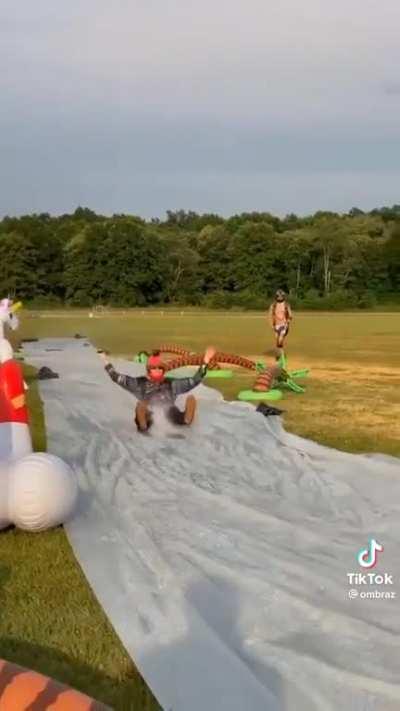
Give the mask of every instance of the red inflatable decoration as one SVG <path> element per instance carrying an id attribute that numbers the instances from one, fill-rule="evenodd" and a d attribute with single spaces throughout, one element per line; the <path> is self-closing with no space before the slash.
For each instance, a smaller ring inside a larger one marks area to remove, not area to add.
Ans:
<path id="1" fill-rule="evenodd" d="M 20 365 L 15 360 L 9 360 L 4 363 L 0 364 L 0 423 L 9 422 L 18 422 L 28 425 L 29 421 L 29 416 L 26 404 L 25 392 L 25 388 Z"/>
<path id="2" fill-rule="evenodd" d="M 0 461 L 15 461 L 32 452 L 32 444 L 29 425 L 29 415 L 26 403 L 25 388 L 21 367 L 15 360 L 10 359 L 0 364 Z"/>

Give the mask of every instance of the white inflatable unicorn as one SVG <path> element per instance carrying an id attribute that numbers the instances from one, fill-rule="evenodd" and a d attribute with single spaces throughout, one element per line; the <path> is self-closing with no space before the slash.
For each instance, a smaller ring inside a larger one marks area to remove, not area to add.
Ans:
<path id="1" fill-rule="evenodd" d="M 29 415 L 26 403 L 26 384 L 23 379 L 21 366 L 14 360 L 12 346 L 5 337 L 5 327 L 17 330 L 19 322 L 15 312 L 23 305 L 19 302 L 14 305 L 10 299 L 2 299 L 0 303 L 0 529 L 12 524 L 29 531 L 41 531 L 64 523 L 73 511 L 77 500 L 78 488 L 75 476 L 69 465 L 59 458 L 50 454 L 33 452 L 29 423 Z"/>
<path id="2" fill-rule="evenodd" d="M 4 324 L 7 324 L 12 330 L 16 330 L 19 326 L 19 322 L 18 318 L 15 314 L 22 306 L 22 302 L 17 302 L 15 303 L 8 297 L 0 300 L 0 333 L 2 333 L 1 337 L 4 337 Z"/>
<path id="3" fill-rule="evenodd" d="M 1 383 L 0 394 L 2 398 L 0 409 L 0 460 L 14 461 L 32 452 L 32 446 L 28 420 L 28 415 L 25 405 L 25 393 L 28 388 L 22 376 L 19 366 L 14 360 L 14 356 L 12 346 L 5 336 L 6 328 L 15 331 L 19 326 L 19 320 L 16 313 L 22 305 L 21 301 L 14 304 L 9 298 L 5 298 L 0 301 L 0 373 Z M 8 399 L 9 407 L 5 406 Z"/>

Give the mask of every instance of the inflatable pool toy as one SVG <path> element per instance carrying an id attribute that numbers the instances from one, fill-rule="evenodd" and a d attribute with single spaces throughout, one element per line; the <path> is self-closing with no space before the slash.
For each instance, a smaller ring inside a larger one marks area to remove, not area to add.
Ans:
<path id="1" fill-rule="evenodd" d="M 238 396 L 238 400 L 277 400 L 283 398 L 283 393 L 279 390 L 272 391 L 272 385 L 282 370 L 279 365 L 268 367 L 264 364 L 260 362 L 255 362 L 245 357 L 233 354 L 217 351 L 213 360 L 210 365 L 211 367 L 207 374 L 206 378 L 229 378 L 233 376 L 233 371 L 222 369 L 221 364 L 230 364 L 256 372 L 258 375 L 253 390 L 245 390 L 240 392 Z M 168 372 L 167 378 L 170 372 L 189 365 L 200 365 L 202 361 L 202 356 L 191 352 L 178 346 L 172 345 L 164 345 L 159 348 L 160 352 L 178 354 L 180 357 L 168 362 L 165 367 Z"/>
<path id="2" fill-rule="evenodd" d="M 26 396 L 27 387 L 24 381 L 21 365 L 14 359 L 12 347 L 6 338 L 0 336 L 0 529 L 13 525 L 24 530 L 34 532 L 46 530 L 66 522 L 74 511 L 78 496 L 78 484 L 74 473 L 68 464 L 54 455 L 41 452 L 33 453 Z M 0 303 L 0 319 L 3 329 L 0 333 L 4 335 L 4 326 L 10 317 L 11 307 L 8 299 L 3 299 Z"/>
<path id="3" fill-rule="evenodd" d="M 19 320 L 16 314 L 18 310 L 22 307 L 22 302 L 18 302 L 14 303 L 11 299 L 7 298 L 3 298 L 0 302 L 0 338 L 5 338 L 5 329 L 7 326 L 11 330 L 16 330 L 19 325 Z"/>
<path id="4" fill-rule="evenodd" d="M 14 461 L 32 452 L 32 444 L 29 423 L 29 416 L 26 401 L 26 393 L 27 387 L 23 378 L 21 366 L 13 357 L 13 353 L 10 343 L 4 338 L 0 338 L 0 461 Z"/>
<path id="5" fill-rule="evenodd" d="M 305 377 L 310 373 L 308 369 L 294 371 L 288 372 L 287 358 L 283 352 L 277 360 L 276 365 L 269 367 L 260 362 L 255 364 L 256 370 L 258 374 L 252 390 L 243 391 L 239 394 L 238 399 L 243 400 L 277 400 L 283 397 L 282 389 L 287 389 L 297 393 L 305 393 L 305 388 L 296 383 L 296 379 Z M 273 385 L 278 386 L 273 390 Z"/>
<path id="6" fill-rule="evenodd" d="M 233 377 L 233 372 L 232 370 L 224 369 L 213 369 L 208 371 L 206 375 L 206 379 L 213 378 L 218 378 L 227 379 Z"/>
<path id="7" fill-rule="evenodd" d="M 72 469 L 66 462 L 52 454 L 40 452 L 34 452 L 15 462 L 8 476 L 7 496 L 2 505 L 3 511 L 0 516 L 3 521 L 8 519 L 8 525 L 12 524 L 23 530 L 33 532 L 39 532 L 53 528 L 68 521 L 75 508 L 78 495 L 78 486 L 76 477 Z"/>
<path id="8" fill-rule="evenodd" d="M 183 356 L 183 357 L 187 357 L 195 354 L 195 352 L 189 350 L 177 345 L 173 344 L 162 344 L 157 350 L 161 353 L 166 353 Z"/>
<path id="9" fill-rule="evenodd" d="M 34 452 L 12 463 L 6 462 L 0 462 L 0 530 L 13 525 L 23 530 L 31 532 L 40 532 L 57 526 L 67 521 L 74 511 L 78 496 L 78 484 L 73 470 L 61 459 L 51 454 L 39 452 Z"/>
<path id="10" fill-rule="evenodd" d="M 283 377 L 281 375 L 278 380 L 279 387 L 286 388 L 296 393 L 305 393 L 305 388 L 300 385 L 296 382 L 297 379 L 301 379 L 307 377 L 309 373 L 309 369 L 303 369 L 292 371 L 288 371 L 288 366 L 287 357 L 283 351 L 282 353 L 277 361 L 277 365 L 282 369 Z"/>
<path id="11" fill-rule="evenodd" d="M 140 351 L 139 353 L 134 356 L 133 361 L 137 363 L 144 364 L 146 364 L 149 356 L 150 354 L 145 351 Z"/>
<path id="12" fill-rule="evenodd" d="M 283 394 L 280 390 L 276 389 L 272 389 L 264 392 L 261 391 L 247 390 L 240 391 L 238 395 L 238 399 L 242 401 L 276 401 L 282 399 Z"/>
<path id="13" fill-rule="evenodd" d="M 84 694 L 41 674 L 4 660 L 0 658 L 0 711 L 60 711 L 112 711 L 110 707 L 98 702 Z"/>
<path id="14" fill-rule="evenodd" d="M 280 389 L 273 389 L 273 384 L 277 382 L 282 373 L 282 369 L 277 365 L 269 367 L 264 367 L 264 370 L 259 371 L 256 379 L 252 390 L 241 391 L 238 395 L 238 399 L 247 401 L 256 400 L 262 401 L 265 400 L 279 400 L 284 396 Z"/>
<path id="15" fill-rule="evenodd" d="M 175 345 L 163 345 L 157 350 L 161 353 L 174 354 L 180 357 L 166 363 L 168 371 L 190 365 L 201 365 L 203 356 Z M 214 357 L 210 363 L 210 370 L 221 370 L 221 364 L 225 365 L 229 364 L 252 370 L 256 370 L 256 364 L 252 361 L 244 357 L 217 351 Z"/>
<path id="16" fill-rule="evenodd" d="M 26 392 L 28 388 L 23 378 L 21 366 L 14 357 L 12 346 L 5 336 L 6 327 L 14 331 L 19 328 L 19 320 L 15 313 L 23 306 L 21 301 L 14 303 L 10 298 L 3 298 L 0 302 L 0 461 L 12 462 L 32 452 L 32 445 L 29 424 L 29 416 L 26 404 Z"/>
<path id="17" fill-rule="evenodd" d="M 302 393 L 306 390 L 296 382 L 297 379 L 306 377 L 310 371 L 306 369 L 288 372 L 286 355 L 282 353 L 275 366 L 268 366 L 261 361 L 255 362 L 245 357 L 223 352 L 216 352 L 214 359 L 211 361 L 206 378 L 233 378 L 233 371 L 221 368 L 221 364 L 225 365 L 230 364 L 256 372 L 257 376 L 253 389 L 241 391 L 238 396 L 239 400 L 275 400 L 283 398 L 283 394 L 279 388 L 285 388 L 297 393 Z M 179 374 L 174 372 L 184 367 L 201 365 L 203 359 L 201 355 L 175 344 L 162 344 L 157 352 L 175 355 L 179 357 L 166 362 L 166 377 L 179 377 Z M 142 350 L 135 358 L 136 362 L 146 363 L 149 354 Z M 273 391 L 273 383 L 279 386 Z"/>
<path id="18" fill-rule="evenodd" d="M 205 379 L 228 379 L 233 377 L 233 370 L 221 368 L 221 363 L 239 365 L 243 367 L 255 367 L 253 363 L 239 356 L 217 352 L 210 364 Z M 200 366 L 203 361 L 203 356 L 186 350 L 176 346 L 161 346 L 160 352 L 180 354 L 180 357 L 166 363 L 166 370 L 169 374 L 165 377 L 172 377 L 171 371 L 176 371 L 181 368 L 193 365 Z"/>
<path id="19" fill-rule="evenodd" d="M 214 378 L 228 379 L 232 377 L 234 373 L 230 370 L 220 369 L 214 369 L 212 370 L 208 370 L 205 379 Z M 179 377 L 179 373 L 180 367 L 184 368 L 187 366 L 181 366 L 171 371 L 166 372 L 166 378 L 172 378 Z"/>
<path id="20" fill-rule="evenodd" d="M 281 375 L 281 368 L 278 366 L 271 366 L 273 367 L 268 367 L 261 371 L 257 377 L 254 385 L 252 390 L 259 392 L 264 392 L 270 390 L 274 381 L 278 379 Z"/>

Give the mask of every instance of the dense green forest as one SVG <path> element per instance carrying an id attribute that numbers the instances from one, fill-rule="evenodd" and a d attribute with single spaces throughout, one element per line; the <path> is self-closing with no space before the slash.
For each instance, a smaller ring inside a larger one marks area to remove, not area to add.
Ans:
<path id="1" fill-rule="evenodd" d="M 400 301 L 400 204 L 366 213 L 356 208 L 343 216 L 325 211 L 303 218 L 292 214 L 281 219 L 268 213 L 245 213 L 225 219 L 217 215 L 182 211 L 167 212 L 166 219 L 146 221 L 138 217 L 121 214 L 105 217 L 80 206 L 74 213 L 53 217 L 47 213 L 5 218 L 0 222 L 0 281 L 2 294 L 9 293 L 33 305 L 64 304 L 74 306 L 142 306 L 161 304 L 200 305 L 213 308 L 265 308 L 276 288 L 283 288 L 289 293 L 292 305 L 305 308 L 369 308 L 375 305 Z"/>

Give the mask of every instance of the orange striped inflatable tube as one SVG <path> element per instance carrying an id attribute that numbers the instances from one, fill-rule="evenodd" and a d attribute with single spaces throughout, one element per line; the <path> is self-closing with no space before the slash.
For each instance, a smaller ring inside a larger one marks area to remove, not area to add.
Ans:
<path id="1" fill-rule="evenodd" d="M 196 365 L 200 366 L 203 362 L 203 355 L 189 355 L 185 357 L 181 357 L 168 362 L 165 365 L 165 372 L 172 370 L 185 366 Z M 219 363 L 214 359 L 210 362 L 209 367 L 211 369 L 219 369 Z"/>
<path id="2" fill-rule="evenodd" d="M 215 358 L 219 363 L 230 364 L 236 365 L 240 367 L 252 370 L 256 370 L 256 363 L 244 357 L 226 353 L 220 352 L 216 352 Z"/>
<path id="3" fill-rule="evenodd" d="M 271 389 L 273 382 L 279 375 L 282 369 L 277 366 L 273 366 L 268 368 L 260 374 L 257 378 L 253 387 L 253 391 L 261 392 L 265 392 Z"/>
<path id="4" fill-rule="evenodd" d="M 112 711 L 110 708 L 71 688 L 57 682 L 48 677 L 0 659 L 0 711 Z"/>
<path id="5" fill-rule="evenodd" d="M 186 365 L 200 365 L 203 361 L 203 356 L 201 355 L 192 354 L 187 351 L 181 354 L 180 351 L 185 351 L 176 346 L 163 346 L 160 351 L 172 353 L 176 353 L 182 357 L 167 363 L 167 370 L 171 370 Z M 210 363 L 210 367 L 213 368 L 220 367 L 219 364 L 232 364 L 247 369 L 256 370 L 256 363 L 244 357 L 232 354 L 228 354 L 223 352 L 217 352 L 214 358 Z"/>
<path id="6" fill-rule="evenodd" d="M 182 356 L 184 357 L 193 355 L 193 353 L 192 352 L 177 345 L 165 344 L 156 350 L 158 350 L 162 353 L 168 353 Z"/>

